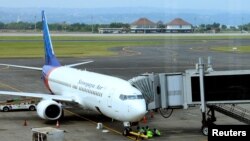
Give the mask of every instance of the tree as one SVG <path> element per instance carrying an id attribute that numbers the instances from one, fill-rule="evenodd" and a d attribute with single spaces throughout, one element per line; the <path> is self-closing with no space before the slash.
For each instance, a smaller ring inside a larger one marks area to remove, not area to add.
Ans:
<path id="1" fill-rule="evenodd" d="M 249 31 L 247 30 L 250 29 L 250 23 L 248 24 L 240 25 L 237 27 L 241 30 Z"/>
<path id="2" fill-rule="evenodd" d="M 206 25 L 204 24 L 200 24 L 202 25 L 199 25 L 197 30 L 202 33 L 205 31 Z"/>
<path id="3" fill-rule="evenodd" d="M 0 29 L 4 29 L 5 24 L 2 22 L 0 22 Z"/>
<path id="4" fill-rule="evenodd" d="M 218 23 L 214 22 L 212 26 L 212 28 L 217 29 L 221 28 L 220 27 L 220 23 Z"/>
<path id="5" fill-rule="evenodd" d="M 42 30 L 42 22 L 40 21 L 36 23 L 36 29 Z"/>
<path id="6" fill-rule="evenodd" d="M 70 31 L 80 31 L 81 30 L 81 26 L 83 26 L 79 23 L 73 23 L 75 24 L 71 24 L 69 28 Z"/>
<path id="7" fill-rule="evenodd" d="M 221 26 L 222 30 L 226 30 L 227 28 L 227 26 L 225 25 L 223 25 Z"/>
<path id="8" fill-rule="evenodd" d="M 212 30 L 213 25 L 209 24 L 206 25 L 206 30 Z"/>
<path id="9" fill-rule="evenodd" d="M 230 26 L 230 30 L 231 30 L 235 31 L 236 29 L 236 27 L 234 26 Z"/>
<path id="10" fill-rule="evenodd" d="M 111 28 L 128 28 L 129 26 L 129 24 L 119 23 L 112 23 L 108 26 Z"/>

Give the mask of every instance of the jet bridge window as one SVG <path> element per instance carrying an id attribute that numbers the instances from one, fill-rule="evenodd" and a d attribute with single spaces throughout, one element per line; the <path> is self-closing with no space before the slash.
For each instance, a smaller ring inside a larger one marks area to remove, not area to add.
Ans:
<path id="1" fill-rule="evenodd" d="M 143 96 L 141 95 L 125 95 L 121 94 L 120 97 L 121 100 L 130 100 L 139 99 L 143 99 Z"/>

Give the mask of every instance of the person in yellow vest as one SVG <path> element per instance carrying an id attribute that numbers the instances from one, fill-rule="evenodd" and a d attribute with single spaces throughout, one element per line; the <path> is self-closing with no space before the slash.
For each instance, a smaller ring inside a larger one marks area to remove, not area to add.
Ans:
<path id="1" fill-rule="evenodd" d="M 161 134 L 159 130 L 155 128 L 154 127 L 153 132 L 154 136 L 160 136 Z"/>
<path id="2" fill-rule="evenodd" d="M 153 133 L 151 129 L 150 131 L 150 129 L 147 125 L 145 129 L 146 135 L 148 138 L 152 138 L 153 137 Z"/>
<path id="3" fill-rule="evenodd" d="M 141 129 L 138 125 L 137 129 L 139 134 L 144 134 L 145 131 L 143 126 Z"/>

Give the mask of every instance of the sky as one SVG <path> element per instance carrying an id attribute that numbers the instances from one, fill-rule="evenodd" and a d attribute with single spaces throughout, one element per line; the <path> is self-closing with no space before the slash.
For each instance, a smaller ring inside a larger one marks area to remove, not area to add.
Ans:
<path id="1" fill-rule="evenodd" d="M 200 9 L 209 10 L 219 10 L 229 12 L 250 12 L 250 7 L 249 9 L 250 1 L 250 0 L 0 0 L 0 7 L 19 8 L 33 7 L 38 8 L 45 8 L 43 7 L 50 8 L 98 8 L 121 7 L 156 7 L 170 9 L 189 10 L 202 10 Z"/>
<path id="2" fill-rule="evenodd" d="M 250 20 L 250 0 L 0 0 L 0 13 L 5 13 L 0 16 L 0 20 L 5 22 L 9 22 L 16 21 L 20 18 L 22 20 L 27 21 L 31 21 L 35 14 L 39 16 L 41 10 L 46 10 L 47 13 L 53 17 L 53 22 L 57 22 L 64 18 L 65 21 L 72 22 L 84 22 L 88 23 L 92 22 L 91 20 L 87 21 L 78 21 L 82 18 L 85 19 L 89 19 L 91 13 L 95 18 L 93 19 L 99 19 L 95 22 L 100 22 L 107 23 L 113 21 L 130 22 L 134 21 L 137 17 L 147 17 L 152 19 L 150 20 L 161 20 L 168 21 L 176 17 L 179 17 L 184 19 L 195 24 L 217 22 L 229 25 L 238 25 L 244 23 L 248 23 Z M 64 17 L 60 17 L 63 12 L 69 15 Z M 123 16 L 129 17 L 127 19 L 122 17 L 120 14 L 128 14 Z M 75 10 L 69 9 L 66 10 L 62 9 L 57 9 L 60 8 L 72 8 Z M 10 8 L 25 8 L 16 10 L 16 11 Z M 8 16 L 11 12 L 12 16 Z M 78 12 L 85 12 L 84 14 Z M 103 9 L 97 9 L 99 8 L 105 8 Z M 7 12 L 9 14 L 4 14 Z M 76 18 L 73 20 L 74 16 Z M 27 13 L 29 14 L 27 17 Z M 85 18 L 82 16 L 86 16 Z"/>

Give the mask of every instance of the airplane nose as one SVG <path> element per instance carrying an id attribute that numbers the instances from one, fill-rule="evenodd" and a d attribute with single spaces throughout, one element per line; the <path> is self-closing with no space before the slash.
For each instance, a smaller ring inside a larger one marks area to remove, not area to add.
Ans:
<path id="1" fill-rule="evenodd" d="M 136 103 L 136 104 L 134 108 L 134 114 L 136 118 L 138 121 L 142 119 L 145 115 L 147 113 L 146 106 L 145 102 L 140 102 Z"/>
<path id="2" fill-rule="evenodd" d="M 147 114 L 146 107 L 145 108 L 143 107 L 140 108 L 137 108 L 137 113 L 139 118 L 143 118 L 141 117 L 145 116 L 146 112 Z"/>

